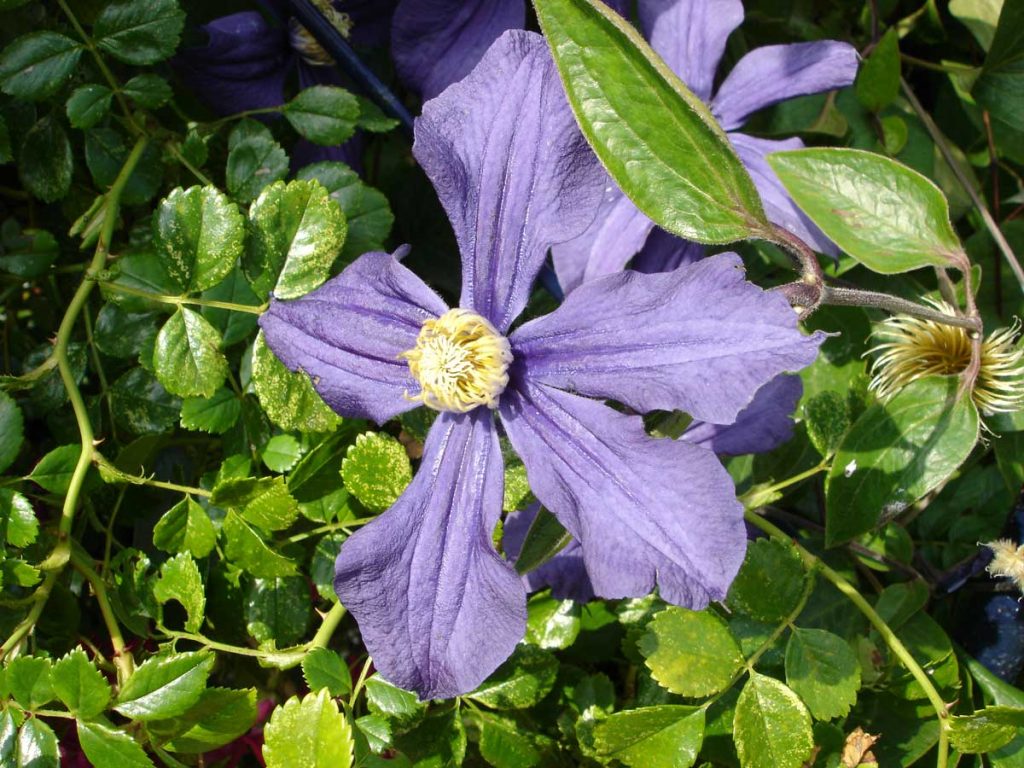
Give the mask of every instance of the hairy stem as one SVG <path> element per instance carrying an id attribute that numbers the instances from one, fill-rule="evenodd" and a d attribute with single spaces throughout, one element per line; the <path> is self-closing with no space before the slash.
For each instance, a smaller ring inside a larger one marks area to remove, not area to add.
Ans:
<path id="1" fill-rule="evenodd" d="M 982 330 L 981 321 L 975 316 L 957 316 L 945 314 L 902 298 L 878 292 L 830 286 L 825 287 L 822 304 L 838 306 L 856 306 L 880 309 L 895 314 L 904 314 L 935 322 L 962 328 L 978 333 Z"/>

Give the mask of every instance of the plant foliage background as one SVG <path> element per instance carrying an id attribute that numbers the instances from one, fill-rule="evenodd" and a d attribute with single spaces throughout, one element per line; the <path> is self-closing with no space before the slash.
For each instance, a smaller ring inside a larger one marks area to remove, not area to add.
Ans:
<path id="1" fill-rule="evenodd" d="M 198 25 L 248 5 L 183 1 L 0 0 L 0 319 L 0 658 L 0 766 L 194 766 L 489 765 L 504 768 L 609 764 L 633 766 L 1024 766 L 1024 629 L 1017 585 L 988 577 L 977 542 L 1021 538 L 1024 525 L 1024 416 L 981 416 L 953 377 L 924 379 L 883 404 L 868 387 L 872 325 L 887 317 L 879 308 L 822 305 L 805 324 L 832 334 L 804 379 L 794 438 L 772 453 L 726 460 L 756 537 L 725 603 L 697 612 L 667 606 L 656 597 L 581 604 L 533 594 L 525 643 L 479 690 L 453 701 L 422 702 L 376 675 L 353 622 L 331 589 L 335 555 L 346 536 L 388 507 L 411 480 L 428 423 L 422 411 L 380 427 L 335 416 L 302 376 L 289 373 L 264 344 L 255 323 L 272 289 L 279 298 L 302 296 L 366 251 L 413 245 L 406 263 L 447 297 L 458 291 L 458 250 L 433 190 L 413 162 L 406 133 L 356 88 L 294 88 L 278 119 L 212 116 L 168 62 L 180 46 L 195 45 Z M 865 55 L 854 87 L 793 100 L 759 113 L 744 130 L 763 137 L 801 135 L 808 145 L 854 148 L 875 154 L 784 156 L 775 166 L 804 210 L 844 248 L 826 278 L 918 302 L 942 289 L 933 266 L 951 267 L 947 289 L 975 308 L 987 331 L 1014 323 L 1024 296 L 1003 251 L 1024 251 L 1024 4 L 1016 0 L 747 1 L 745 23 L 728 41 L 726 66 L 757 45 L 827 38 L 850 41 Z M 587 34 L 597 51 L 615 32 L 587 1 L 543 0 L 529 23 L 547 32 L 572 96 L 579 77 L 564 33 Z M 825 177 L 847 184 L 865 211 L 875 199 L 870 186 L 906 173 L 886 157 L 907 167 L 907 212 L 851 240 Z M 767 288 L 794 281 L 785 245 L 743 226 L 739 235 L 711 233 L 708 242 L 736 240 L 751 280 Z M 298 141 L 338 145 L 360 130 L 365 139 L 355 169 L 338 162 L 299 166 Z M 564 532 L 549 519 L 531 531 L 518 567 L 536 567 L 564 543 Z M 644 54 L 630 45 L 607 48 L 596 86 L 628 77 Z M 364 61 L 417 112 L 419 103 L 395 78 L 386 45 L 360 50 Z M 522 509 L 532 501 L 523 466 L 509 459 L 504 509 Z M 649 432 L 677 438 L 688 417 L 677 413 L 648 418 Z M 673 190 L 650 189 L 652 219 L 670 226 Z M 585 133 L 604 160 L 609 138 L 575 101 Z M 539 288 L 529 312 L 550 308 L 557 299 Z M 663 115 L 628 114 L 623 119 L 658 122 Z M 900 261 L 878 259 L 882 247 L 901 253 Z"/>

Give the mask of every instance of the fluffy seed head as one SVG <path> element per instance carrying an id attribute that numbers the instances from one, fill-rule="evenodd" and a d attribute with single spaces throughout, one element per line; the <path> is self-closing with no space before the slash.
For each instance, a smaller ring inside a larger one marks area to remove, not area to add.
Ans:
<path id="1" fill-rule="evenodd" d="M 313 66 L 335 66 L 335 61 L 322 47 L 310 31 L 292 16 L 289 20 L 289 40 L 292 47 L 302 58 L 306 62 Z M 329 0 L 314 0 L 314 4 L 321 12 L 342 35 L 347 38 L 351 32 L 352 22 L 348 15 L 337 10 Z"/>
<path id="2" fill-rule="evenodd" d="M 1024 592 L 1024 545 L 1019 546 L 1009 539 L 1001 539 L 983 545 L 993 551 L 993 560 L 987 567 L 987 571 L 994 577 L 1003 577 L 1012 580 L 1020 591 Z"/>

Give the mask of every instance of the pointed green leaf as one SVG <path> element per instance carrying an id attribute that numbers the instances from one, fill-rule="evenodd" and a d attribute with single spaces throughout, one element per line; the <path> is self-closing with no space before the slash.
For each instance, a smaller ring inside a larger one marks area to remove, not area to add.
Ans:
<path id="1" fill-rule="evenodd" d="M 115 728 L 104 720 L 100 719 L 90 722 L 78 721 L 77 726 L 78 737 L 83 751 L 93 765 L 108 768 L 152 768 L 154 764 L 137 741 L 125 732 Z"/>
<path id="2" fill-rule="evenodd" d="M 689 697 L 707 696 L 723 690 L 731 681 L 735 673 L 743 663 L 743 656 L 737 643 L 723 620 L 709 610 L 693 611 L 671 606 L 655 616 L 638 642 L 638 647 L 655 680 L 670 691 Z"/>
<path id="3" fill-rule="evenodd" d="M 227 189 L 233 197 L 243 203 L 250 203 L 267 186 L 286 177 L 289 169 L 289 158 L 268 128 L 255 120 L 243 120 L 236 125 L 229 136 L 226 175 Z"/>
<path id="4" fill-rule="evenodd" d="M 305 432 L 326 432 L 334 428 L 342 419 L 328 406 L 316 392 L 308 375 L 301 372 L 291 373 L 268 348 L 262 330 L 258 335 L 253 349 L 252 366 L 252 384 L 262 407 L 272 422 L 283 429 Z"/>
<path id="5" fill-rule="evenodd" d="M 23 184 L 27 190 L 40 200 L 47 203 L 55 202 L 65 197 L 70 188 L 74 163 L 70 142 L 62 125 L 51 115 L 41 119 L 28 131 L 23 140 L 18 170 Z"/>
<path id="6" fill-rule="evenodd" d="M 167 392 L 163 385 L 148 371 L 141 367 L 135 367 L 122 376 L 111 386 L 109 394 L 116 422 L 121 426 L 137 435 L 160 434 L 172 431 L 179 417 L 181 406 L 181 401 Z"/>
<path id="7" fill-rule="evenodd" d="M 5 392 L 0 389 L 0 473 L 5 472 L 17 457 L 24 440 L 23 423 L 23 417 L 20 409 L 14 400 Z"/>
<path id="8" fill-rule="evenodd" d="M 56 92 L 69 78 L 76 66 L 83 51 L 82 45 L 69 37 L 48 30 L 35 32 L 19 37 L 6 47 L 0 55 L 0 88 L 11 97 L 35 100 L 44 99 Z"/>
<path id="9" fill-rule="evenodd" d="M 283 473 L 290 471 L 302 456 L 302 449 L 298 440 L 293 435 L 283 434 L 274 437 L 268 442 L 261 453 L 261 457 L 267 468 L 274 472 Z"/>
<path id="10" fill-rule="evenodd" d="M 229 743 L 244 734 L 254 725 L 258 715 L 256 690 L 252 688 L 239 690 L 219 688 L 210 688 L 203 691 L 199 701 L 183 715 L 174 721 L 182 726 L 180 730 L 165 747 L 173 752 L 191 754 L 207 752 Z"/>
<path id="11" fill-rule="evenodd" d="M 950 723 L 950 740 L 954 747 L 962 753 L 976 754 L 992 752 L 1007 744 L 1024 732 L 1024 708 L 1016 708 L 1005 706 L 989 706 L 970 715 L 952 717 Z"/>
<path id="12" fill-rule="evenodd" d="M 331 696 L 336 697 L 344 696 L 351 692 L 352 682 L 350 670 L 339 654 L 326 648 L 318 647 L 311 650 L 302 661 L 302 668 L 304 677 L 312 692 L 322 689 L 327 689 Z"/>
<path id="13" fill-rule="evenodd" d="M 799 695 L 815 719 L 827 720 L 845 716 L 856 701 L 861 682 L 861 670 L 859 662 L 847 642 L 840 637 L 825 630 L 794 627 L 787 644 L 785 660 L 786 683 Z"/>
<path id="14" fill-rule="evenodd" d="M 341 144 L 351 137 L 355 130 L 356 123 L 360 115 L 360 104 L 355 96 L 342 88 L 324 85 L 315 85 L 304 89 L 285 105 L 283 113 L 296 131 L 305 138 L 317 144 L 328 146 Z"/>
<path id="15" fill-rule="evenodd" d="M 80 719 L 87 720 L 95 718 L 105 710 L 111 696 L 110 687 L 103 675 L 93 664 L 81 648 L 76 648 L 53 664 L 52 675 L 53 688 L 57 696 L 66 707 Z"/>
<path id="16" fill-rule="evenodd" d="M 599 722 L 594 729 L 594 744 L 598 756 L 617 760 L 625 765 L 640 768 L 688 768 L 694 764 L 703 740 L 704 728 L 704 710 L 692 707 L 664 705 L 618 712 Z"/>
<path id="17" fill-rule="evenodd" d="M 793 547 L 768 539 L 753 541 L 748 547 L 744 561 L 727 595 L 726 604 L 730 609 L 747 615 L 759 621 L 775 623 L 783 620 L 795 609 L 803 593 L 806 577 L 803 565 L 798 554 Z"/>
<path id="18" fill-rule="evenodd" d="M 173 93 L 170 86 L 165 79 L 153 73 L 143 73 L 130 78 L 124 85 L 122 89 L 123 94 L 134 101 L 140 106 L 154 110 L 169 101 Z"/>
<path id="19" fill-rule="evenodd" d="M 499 768 L 531 768 L 542 765 L 542 756 L 534 743 L 533 734 L 525 731 L 516 721 L 477 710 L 473 715 L 473 720 L 480 732 L 478 745 L 481 754 L 489 765 Z"/>
<path id="20" fill-rule="evenodd" d="M 743 768 L 800 768 L 810 755 L 814 745 L 809 714 L 797 695 L 781 682 L 752 671 L 750 677 L 737 701 L 733 725 L 737 751 Z"/>
<path id="21" fill-rule="evenodd" d="M 227 559 L 252 575 L 263 578 L 270 578 L 286 576 L 294 574 L 296 569 L 293 562 L 270 549 L 248 523 L 236 513 L 230 510 L 222 525 L 226 539 L 225 554 Z"/>
<path id="22" fill-rule="evenodd" d="M 22 548 L 27 547 L 35 541 L 38 535 L 39 523 L 29 500 L 21 493 L 6 488 L 0 490 L 0 547 L 5 543 L 13 547 Z"/>
<path id="23" fill-rule="evenodd" d="M 58 744 L 55 734 L 49 726 L 38 718 L 28 718 L 18 732 L 15 755 L 12 768 L 58 768 L 59 760 L 59 753 Z"/>
<path id="24" fill-rule="evenodd" d="M 317 694 L 310 693 L 301 700 L 297 697 L 292 697 L 273 712 L 264 732 L 263 755 L 267 768 L 348 768 L 352 765 L 354 744 L 350 725 L 326 690 L 320 690 Z"/>
<path id="25" fill-rule="evenodd" d="M 89 84 L 80 87 L 73 92 L 66 105 L 66 112 L 68 120 L 72 127 L 85 130 L 92 127 L 102 119 L 108 112 L 114 94 L 108 87 L 98 84 Z"/>
<path id="26" fill-rule="evenodd" d="M 839 148 L 816 148 L 775 153 L 768 156 L 769 163 L 800 208 L 842 249 L 864 266 L 882 274 L 895 274 L 931 265 L 949 267 L 963 259 L 960 242 L 950 223 L 948 202 L 940 189 L 926 177 L 889 158 L 867 151 Z"/>
<path id="27" fill-rule="evenodd" d="M 865 61 L 857 75 L 855 86 L 856 95 L 865 108 L 876 113 L 895 100 L 899 92 L 901 68 L 899 45 L 899 36 L 895 27 L 890 27 L 886 32 Z"/>
<path id="28" fill-rule="evenodd" d="M 234 392 L 226 388 L 220 388 L 210 397 L 187 398 L 183 401 L 180 414 L 182 428 L 216 434 L 223 434 L 236 424 L 241 413 L 241 402 Z"/>
<path id="29" fill-rule="evenodd" d="M 44 456 L 27 477 L 49 492 L 60 495 L 67 493 L 70 482 L 81 453 L 81 445 L 63 445 L 52 450 Z"/>
<path id="30" fill-rule="evenodd" d="M 171 654 L 156 656 L 144 662 L 124 684 L 113 708 L 128 718 L 145 721 L 171 717 L 182 714 L 199 700 L 214 662 L 213 653 L 205 652 Z"/>
<path id="31" fill-rule="evenodd" d="M 290 494 L 282 477 L 265 477 L 263 478 L 230 478 L 220 482 L 214 487 L 211 503 L 217 506 L 240 509 L 243 518 L 263 529 L 271 531 L 281 530 L 291 525 L 299 515 L 298 503 Z"/>
<path id="32" fill-rule="evenodd" d="M 709 109 L 685 86 L 628 22 L 598 0 L 535 0 L 537 15 L 552 51 L 574 112 L 586 138 L 621 189 L 654 223 L 675 234 L 702 243 L 725 243 L 764 235 L 769 229 L 756 188 Z"/>
<path id="33" fill-rule="evenodd" d="M 520 644 L 513 653 L 490 677 L 468 696 L 490 708 L 499 709 L 524 709 L 537 703 L 550 692 L 558 672 L 558 661 L 549 653 L 533 646 Z"/>
<path id="34" fill-rule="evenodd" d="M 177 47 L 185 20 L 185 13 L 180 9 L 176 0 L 122 0 L 106 5 L 97 18 L 93 27 L 93 37 L 99 48 L 126 63 L 138 65 L 152 64 L 170 57 Z"/>
<path id="35" fill-rule="evenodd" d="M 341 470 L 346 489 L 368 509 L 374 511 L 383 511 L 393 504 L 412 479 L 411 465 L 404 446 L 395 439 L 384 433 L 367 432 L 358 436 L 353 444 L 348 448 Z"/>
<path id="36" fill-rule="evenodd" d="M 220 336 L 216 329 L 201 315 L 185 307 L 180 308 L 168 319 L 158 334 L 154 348 L 153 363 L 156 376 L 168 392 L 183 397 L 211 397 L 223 383 L 228 373 L 227 361 L 220 349 Z"/>
<path id="37" fill-rule="evenodd" d="M 546 591 L 532 596 L 528 602 L 528 612 L 526 641 L 543 649 L 555 650 L 564 649 L 571 646 L 579 634 L 581 626 L 580 616 L 581 610 L 580 604 L 570 600 L 558 600 L 551 596 L 550 592 Z"/>
<path id="38" fill-rule="evenodd" d="M 1024 35 L 1020 34 L 1024 26 L 1024 9 L 1019 2 L 1007 0 L 1003 5 L 982 73 L 972 88 L 972 94 L 980 107 L 989 111 L 995 123 L 997 137 L 1001 136 L 1000 128 L 1009 128 L 1020 142 L 1021 127 L 1024 123 Z"/>
<path id="39" fill-rule="evenodd" d="M 17 747 L 18 726 L 15 722 L 14 717 L 10 709 L 5 709 L 0 712 L 0 765 L 8 765 L 14 761 L 15 754 Z"/>
<path id="40" fill-rule="evenodd" d="M 156 547 L 170 553 L 189 552 L 196 558 L 203 558 L 212 551 L 216 542 L 216 532 L 205 510 L 190 497 L 187 496 L 166 512 L 157 523 L 153 532 L 153 542 Z"/>
<path id="41" fill-rule="evenodd" d="M 198 632 L 203 622 L 206 602 L 203 583 L 197 564 L 187 552 L 182 552 L 164 563 L 161 568 L 160 575 L 153 587 L 153 595 L 161 605 L 173 599 L 184 607 L 188 617 L 184 628 L 190 632 Z"/>
<path id="42" fill-rule="evenodd" d="M 246 595 L 244 607 L 247 632 L 262 644 L 272 640 L 278 648 L 295 645 L 305 636 L 312 614 L 312 606 L 308 581 L 303 577 L 292 576 L 282 578 L 254 579 Z"/>
<path id="43" fill-rule="evenodd" d="M 414 693 L 398 688 L 382 678 L 378 675 L 374 675 L 366 681 L 365 688 L 367 695 L 367 704 L 370 712 L 387 717 L 404 729 L 421 720 L 427 709 L 427 705 L 420 702 Z"/>
<path id="44" fill-rule="evenodd" d="M 571 540 L 571 536 L 554 516 L 542 506 L 530 526 L 514 566 L 519 574 L 525 574 L 547 562 L 566 546 Z"/>
<path id="45" fill-rule="evenodd" d="M 52 701 L 55 696 L 52 683 L 52 667 L 49 659 L 35 656 L 22 656 L 10 661 L 5 670 L 5 686 L 14 700 L 27 709 L 37 709 Z"/>

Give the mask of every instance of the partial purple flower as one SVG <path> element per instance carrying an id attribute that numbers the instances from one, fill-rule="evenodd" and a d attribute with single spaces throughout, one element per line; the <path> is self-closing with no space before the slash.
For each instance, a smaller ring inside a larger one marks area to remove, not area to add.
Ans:
<path id="1" fill-rule="evenodd" d="M 742 58 L 714 93 L 714 77 L 729 35 L 743 20 L 742 0 L 638 0 L 640 27 L 652 46 L 698 97 L 705 101 L 728 134 L 735 151 L 751 175 L 760 194 L 769 219 L 825 253 L 835 254 L 835 247 L 795 205 L 764 158 L 770 152 L 802 147 L 799 139 L 775 141 L 752 137 L 738 131 L 756 111 L 791 98 L 845 87 L 853 82 L 857 68 L 857 53 L 851 45 L 832 41 L 767 46 L 753 50 Z M 564 291 L 569 292 L 588 279 L 620 270 L 635 256 L 634 267 L 645 272 L 661 272 L 702 257 L 704 248 L 663 233 L 608 179 L 606 193 L 594 223 L 583 235 L 554 249 L 554 264 Z"/>
<path id="2" fill-rule="evenodd" d="M 472 690 L 506 658 L 525 633 L 525 588 L 512 566 L 497 553 L 491 537 L 501 512 L 503 471 L 496 415 L 525 466 L 532 491 L 576 539 L 595 594 L 611 598 L 642 595 L 657 587 L 668 602 L 698 608 L 723 597 L 743 558 L 746 536 L 732 481 L 713 453 L 704 446 L 647 436 L 640 417 L 614 410 L 599 400 L 612 397 L 636 412 L 656 408 L 685 409 L 707 420 L 730 424 L 766 382 L 812 362 L 823 337 L 802 335 L 786 299 L 744 281 L 739 257 L 727 253 L 666 274 L 619 273 L 583 285 L 555 312 L 512 329 L 550 247 L 580 234 L 592 219 L 602 171 L 575 124 L 543 38 L 516 30 L 502 35 L 468 76 L 428 103 L 416 123 L 414 154 L 430 178 L 452 222 L 462 257 L 462 297 L 454 310 L 390 254 L 367 253 L 318 290 L 294 301 L 274 301 L 259 321 L 271 348 L 291 370 L 306 372 L 325 401 L 344 416 L 383 422 L 422 403 L 441 412 L 427 435 L 422 461 L 414 480 L 394 505 L 343 543 L 336 565 L 335 591 L 358 622 L 366 645 L 385 678 L 426 698 L 454 696 Z"/>

